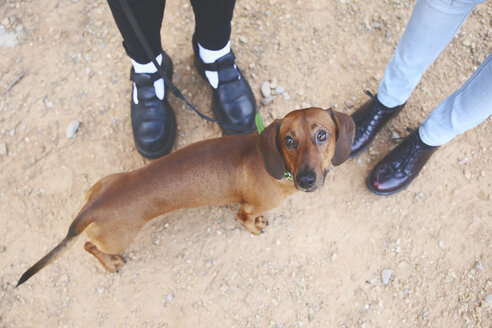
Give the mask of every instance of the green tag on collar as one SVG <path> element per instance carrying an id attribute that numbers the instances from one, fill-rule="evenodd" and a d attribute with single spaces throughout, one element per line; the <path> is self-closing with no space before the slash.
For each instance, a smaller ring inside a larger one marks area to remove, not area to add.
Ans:
<path id="1" fill-rule="evenodd" d="M 293 177 L 291 173 L 287 171 L 285 171 L 284 174 L 284 178 L 288 180 L 293 181 Z"/>
<path id="2" fill-rule="evenodd" d="M 259 134 L 261 134 L 264 129 L 264 125 L 263 124 L 262 119 L 259 113 L 256 113 L 255 117 L 255 121 Z"/>

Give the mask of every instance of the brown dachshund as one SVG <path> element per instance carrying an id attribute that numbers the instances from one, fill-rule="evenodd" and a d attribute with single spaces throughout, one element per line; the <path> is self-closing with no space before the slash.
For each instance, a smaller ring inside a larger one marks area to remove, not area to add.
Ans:
<path id="1" fill-rule="evenodd" d="M 339 165 L 349 157 L 353 141 L 355 125 L 350 116 L 330 109 L 309 108 L 291 112 L 281 120 L 275 120 L 260 134 L 255 132 L 245 136 L 228 136 L 199 142 L 190 145 L 134 171 L 110 175 L 97 182 L 86 194 L 86 202 L 72 223 L 64 240 L 22 275 L 17 286 L 22 284 L 41 269 L 58 258 L 75 242 L 78 235 L 85 230 L 91 241 L 85 243 L 85 249 L 97 258 L 108 271 L 115 272 L 123 265 L 124 259 L 120 254 L 126 249 L 146 223 L 157 216 L 183 208 L 234 203 L 242 204 L 237 217 L 247 230 L 254 234 L 260 233 L 267 223 L 261 213 L 276 207 L 289 195 L 297 190 L 314 191 L 322 186 L 330 164 Z"/>

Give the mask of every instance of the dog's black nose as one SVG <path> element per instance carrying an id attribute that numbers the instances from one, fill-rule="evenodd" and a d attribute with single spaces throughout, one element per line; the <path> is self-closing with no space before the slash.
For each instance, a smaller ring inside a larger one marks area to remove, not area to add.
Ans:
<path id="1" fill-rule="evenodd" d="M 316 173 L 312 171 L 310 171 L 303 173 L 299 173 L 296 178 L 296 180 L 299 186 L 305 189 L 309 189 L 309 188 L 313 187 L 316 181 Z"/>

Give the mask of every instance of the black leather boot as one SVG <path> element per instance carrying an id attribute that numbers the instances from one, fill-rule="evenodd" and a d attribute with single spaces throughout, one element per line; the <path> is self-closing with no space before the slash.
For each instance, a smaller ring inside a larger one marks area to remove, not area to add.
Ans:
<path id="1" fill-rule="evenodd" d="M 438 146 L 429 146 L 423 143 L 419 136 L 418 129 L 415 131 L 410 130 L 411 134 L 407 137 L 378 163 L 370 173 L 366 181 L 369 189 L 374 193 L 380 195 L 390 195 L 405 189 L 418 175 L 421 170 L 433 153 L 437 150 Z"/>
<path id="2" fill-rule="evenodd" d="M 162 77 L 157 73 L 135 73 L 132 67 L 130 79 L 136 84 L 138 104 L 134 104 L 132 90 L 131 109 L 131 119 L 134 138 L 137 150 L 145 157 L 152 159 L 158 158 L 167 154 L 171 151 L 175 139 L 176 129 L 176 120 L 175 115 L 167 99 L 167 95 L 170 90 L 165 90 L 165 96 L 162 101 L 155 95 L 154 82 Z M 162 51 L 163 59 L 162 63 L 168 78 L 172 80 L 172 74 L 173 70 L 172 61 L 166 53 Z"/>
<path id="3" fill-rule="evenodd" d="M 195 64 L 200 75 L 208 81 L 205 75 L 205 71 L 214 71 L 218 72 L 219 83 L 217 88 L 213 89 L 212 108 L 214 115 L 217 120 L 228 124 L 227 127 L 220 125 L 225 135 L 238 134 L 248 134 L 256 130 L 255 120 L 255 116 L 257 112 L 257 107 L 253 92 L 246 79 L 242 74 L 240 70 L 235 64 L 235 57 L 232 51 L 217 60 L 213 63 L 207 64 L 203 63 L 199 55 L 198 45 L 195 36 L 193 36 L 193 44 Z"/>
<path id="4" fill-rule="evenodd" d="M 356 112 L 351 115 L 356 125 L 355 135 L 351 153 L 351 157 L 356 157 L 366 150 L 376 135 L 389 120 L 397 115 L 403 108 L 405 104 L 391 108 L 386 107 L 379 102 L 376 96 L 368 91 L 365 92 L 372 98 L 362 105 Z"/>

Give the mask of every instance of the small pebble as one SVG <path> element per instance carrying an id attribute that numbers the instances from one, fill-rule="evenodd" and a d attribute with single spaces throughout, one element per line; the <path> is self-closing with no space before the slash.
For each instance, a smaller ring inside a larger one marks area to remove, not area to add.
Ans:
<path id="1" fill-rule="evenodd" d="M 97 291 L 100 295 L 101 294 L 106 290 L 102 287 L 101 287 L 97 289 Z"/>
<path id="2" fill-rule="evenodd" d="M 17 130 L 13 129 L 9 131 L 10 136 L 15 136 L 16 132 L 16 131 Z"/>
<path id="3" fill-rule="evenodd" d="M 174 297 L 173 293 L 169 293 L 167 296 L 167 300 L 168 302 L 172 302 L 174 298 Z"/>
<path id="4" fill-rule="evenodd" d="M 8 154 L 7 144 L 5 143 L 0 143 L 0 156 L 4 156 Z"/>
<path id="5" fill-rule="evenodd" d="M 262 104 L 266 106 L 267 105 L 273 101 L 273 97 L 272 96 L 268 96 L 264 98 L 261 101 Z"/>
<path id="6" fill-rule="evenodd" d="M 264 82 L 263 82 L 260 89 L 263 97 L 267 98 L 267 97 L 271 96 L 270 82 L 266 81 Z"/>
<path id="7" fill-rule="evenodd" d="M 283 94 L 285 91 L 284 87 L 279 85 L 279 87 L 278 85 L 275 89 L 275 93 L 278 94 Z"/>
<path id="8" fill-rule="evenodd" d="M 441 239 L 439 242 L 439 247 L 443 249 L 444 249 L 445 246 L 443 241 Z"/>
<path id="9" fill-rule="evenodd" d="M 47 98 L 46 99 L 45 97 L 44 102 L 47 107 L 53 107 L 53 103 Z"/>
<path id="10" fill-rule="evenodd" d="M 239 38 L 240 42 L 244 43 L 242 44 L 247 44 L 248 42 L 248 38 L 245 36 L 240 36 Z"/>
<path id="11" fill-rule="evenodd" d="M 388 269 L 384 269 L 381 273 L 382 280 L 384 284 L 384 285 L 388 285 L 392 274 L 392 270 Z"/>
<path id="12" fill-rule="evenodd" d="M 348 99 L 345 101 L 345 106 L 346 104 L 347 108 L 352 108 L 354 106 L 354 102 L 352 100 Z"/>
<path id="13" fill-rule="evenodd" d="M 475 264 L 476 269 L 481 270 L 483 270 L 483 266 L 481 262 L 479 261 L 478 260 Z"/>
<path id="14" fill-rule="evenodd" d="M 285 91 L 282 95 L 284 100 L 287 101 L 289 101 L 291 99 L 290 95 L 286 92 Z"/>
<path id="15" fill-rule="evenodd" d="M 79 128 L 80 124 L 80 122 L 76 120 L 72 120 L 68 125 L 66 129 L 66 137 L 69 138 L 73 138 L 75 134 Z"/>
<path id="16" fill-rule="evenodd" d="M 485 297 L 485 301 L 490 305 L 492 306 L 492 294 L 490 294 Z"/>
<path id="17" fill-rule="evenodd" d="M 6 247 L 2 245 L 0 245 L 0 253 L 2 253 L 6 251 Z"/>
<path id="18" fill-rule="evenodd" d="M 400 135 L 396 132 L 393 131 L 391 134 L 391 138 L 396 141 L 396 140 L 400 139 Z"/>
<path id="19" fill-rule="evenodd" d="M 270 88 L 275 89 L 277 86 L 277 78 L 273 78 L 270 82 Z"/>

